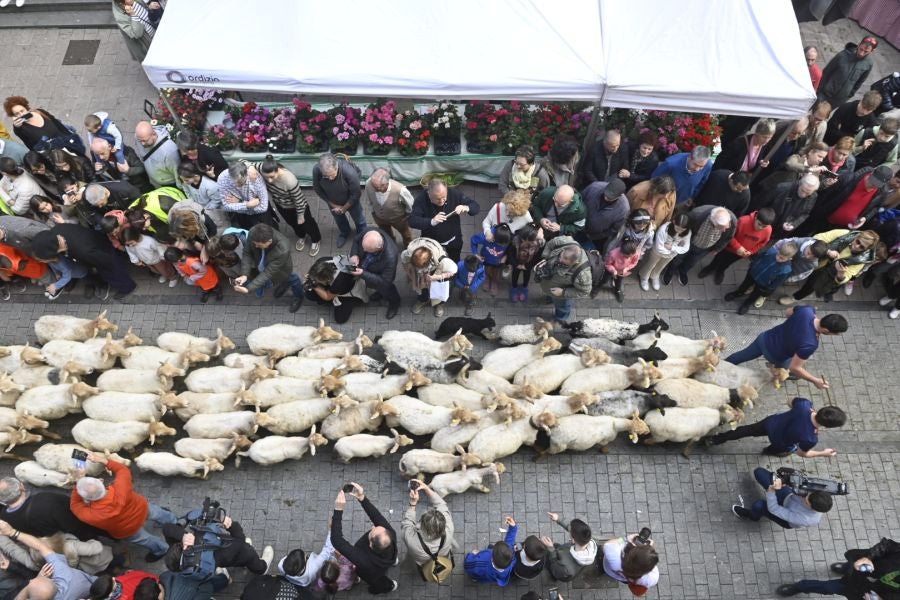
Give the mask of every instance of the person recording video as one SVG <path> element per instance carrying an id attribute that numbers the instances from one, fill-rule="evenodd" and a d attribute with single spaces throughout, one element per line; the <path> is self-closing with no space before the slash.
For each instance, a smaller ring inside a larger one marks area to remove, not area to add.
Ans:
<path id="1" fill-rule="evenodd" d="M 627 584 L 632 593 L 637 596 L 644 596 L 659 580 L 659 572 L 658 568 L 659 556 L 654 546 L 650 529 L 644 528 L 640 533 L 612 539 L 606 542 L 603 547 L 603 569 L 606 574 L 619 582 Z"/>
<path id="2" fill-rule="evenodd" d="M 786 484 L 774 473 L 761 467 L 754 469 L 754 478 L 766 491 L 766 500 L 756 500 L 749 510 L 741 504 L 732 505 L 732 512 L 739 518 L 758 521 L 765 516 L 783 528 L 799 528 L 817 525 L 826 513 L 831 510 L 833 503 L 831 495 L 823 491 L 813 491 L 804 496 L 792 487 Z"/>
<path id="3" fill-rule="evenodd" d="M 307 298 L 321 305 L 331 304 L 334 308 L 333 318 L 336 323 L 341 324 L 349 320 L 355 307 L 366 304 L 369 298 L 365 280 L 360 276 L 355 274 L 359 266 L 353 262 L 350 257 L 343 255 L 322 257 L 316 260 L 305 277 L 304 293 Z"/>

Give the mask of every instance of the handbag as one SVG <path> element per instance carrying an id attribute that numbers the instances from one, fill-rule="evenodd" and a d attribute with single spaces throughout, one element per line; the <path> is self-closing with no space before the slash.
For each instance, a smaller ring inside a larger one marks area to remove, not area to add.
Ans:
<path id="1" fill-rule="evenodd" d="M 417 536 L 422 548 L 430 558 L 419 568 L 423 578 L 426 582 L 432 582 L 440 584 L 447 580 L 451 574 L 454 567 L 454 562 L 452 553 L 447 556 L 441 556 L 431 551 L 422 538 L 421 533 L 417 532 Z M 438 552 L 444 545 L 446 536 L 442 535 L 438 548 Z"/>
<path id="2" fill-rule="evenodd" d="M 429 296 L 432 301 L 445 302 L 449 299 L 450 291 L 450 283 L 448 279 L 447 281 L 432 281 L 430 284 L 430 292 Z"/>

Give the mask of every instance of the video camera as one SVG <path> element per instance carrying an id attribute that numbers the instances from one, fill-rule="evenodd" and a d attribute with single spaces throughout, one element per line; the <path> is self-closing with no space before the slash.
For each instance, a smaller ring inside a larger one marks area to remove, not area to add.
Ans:
<path id="1" fill-rule="evenodd" d="M 848 484 L 844 482 L 839 482 L 822 478 L 808 476 L 802 471 L 787 467 L 782 467 L 776 470 L 777 477 L 781 479 L 784 484 L 791 487 L 798 496 L 805 496 L 812 492 L 823 492 L 832 495 L 847 495 L 850 493 Z"/>
<path id="2" fill-rule="evenodd" d="M 192 525 L 196 525 L 200 526 L 207 525 L 211 523 L 222 523 L 226 516 L 226 511 L 221 506 L 219 501 L 211 501 L 210 497 L 206 497 L 203 502 L 202 508 L 198 511 L 192 511 L 193 514 L 189 514 L 189 519 Z"/>

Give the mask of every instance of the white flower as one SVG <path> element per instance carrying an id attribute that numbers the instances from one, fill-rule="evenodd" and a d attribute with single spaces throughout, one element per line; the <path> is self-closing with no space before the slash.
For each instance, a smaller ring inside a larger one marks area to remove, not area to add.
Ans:
<path id="1" fill-rule="evenodd" d="M 451 126 L 449 122 L 447 123 L 445 123 L 444 127 L 446 128 L 450 128 Z"/>
<path id="2" fill-rule="evenodd" d="M 449 106 L 449 104 L 447 103 L 441 103 L 440 106 L 441 109 L 447 109 Z"/>

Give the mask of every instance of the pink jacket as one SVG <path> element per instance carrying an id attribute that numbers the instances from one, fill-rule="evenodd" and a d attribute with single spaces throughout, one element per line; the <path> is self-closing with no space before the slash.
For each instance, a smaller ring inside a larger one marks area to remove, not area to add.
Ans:
<path id="1" fill-rule="evenodd" d="M 606 270 L 613 275 L 626 277 L 630 275 L 631 271 L 636 267 L 641 257 L 640 253 L 636 252 L 629 256 L 624 256 L 621 252 L 621 248 L 617 247 L 610 252 L 606 260 L 605 265 Z"/>

